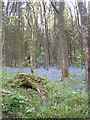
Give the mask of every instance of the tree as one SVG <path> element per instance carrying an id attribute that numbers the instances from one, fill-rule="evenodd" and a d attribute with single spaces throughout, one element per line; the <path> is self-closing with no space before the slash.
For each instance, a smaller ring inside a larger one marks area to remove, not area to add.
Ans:
<path id="1" fill-rule="evenodd" d="M 81 1 L 82 2 L 78 2 L 78 6 L 80 14 L 81 22 L 82 28 L 81 32 L 82 32 L 83 41 L 84 45 L 85 57 L 85 65 L 86 79 L 86 84 L 88 88 L 88 41 L 89 37 L 88 28 L 87 15 L 87 10 L 85 4 Z"/>
<path id="2" fill-rule="evenodd" d="M 90 91 L 90 1 L 88 4 L 88 12 L 89 10 L 88 17 L 88 88 Z"/>
<path id="3" fill-rule="evenodd" d="M 29 26 L 30 28 L 30 61 L 31 73 L 33 73 L 34 72 L 33 67 L 33 37 L 34 39 L 33 32 L 33 19 L 31 11 L 31 7 L 29 3 L 27 3 L 28 10 L 29 10 L 28 14 L 29 16 L 27 16 L 25 15 Z M 30 17 L 30 21 L 29 22 L 29 17 Z"/>
<path id="4" fill-rule="evenodd" d="M 44 36 L 45 43 L 44 41 L 45 47 L 45 67 L 48 71 L 49 67 L 49 45 L 48 32 L 48 28 L 46 16 L 46 3 L 43 3 L 44 14 L 45 24 L 44 22 L 45 28 L 45 38 Z"/>
<path id="5" fill-rule="evenodd" d="M 1 77 L 1 72 L 2 60 L 2 33 L 0 32 L 0 75 Z M 1 8 L 2 4 L 2 1 L 0 0 L 0 21 L 2 20 L 2 8 L 1 10 L 2 6 Z M 0 31 L 3 31 L 2 30 L 2 22 L 0 22 L 0 27 Z"/>
<path id="6" fill-rule="evenodd" d="M 63 17 L 64 13 L 64 9 L 65 5 L 64 1 L 62 2 L 61 2 L 59 6 L 59 10 L 57 9 L 53 2 L 51 2 L 51 3 L 57 14 L 59 23 L 59 31 L 60 35 L 59 38 L 60 36 L 59 40 L 60 38 L 59 42 L 59 46 L 61 49 L 60 48 L 61 52 L 60 51 L 61 54 L 61 63 L 62 75 L 63 81 L 64 79 L 64 78 L 69 76 L 68 63 L 68 52 L 67 43 L 67 39 L 65 33 L 65 28 L 64 15 Z"/>
<path id="7" fill-rule="evenodd" d="M 2 36 L 3 44 L 3 57 L 4 65 L 8 65 L 8 66 L 12 67 L 12 64 L 14 64 L 16 68 L 16 63 L 18 63 L 18 65 L 21 65 L 23 60 L 24 60 L 24 51 L 23 47 L 24 43 L 24 36 L 23 31 L 24 33 L 23 28 L 24 28 L 23 23 L 24 23 L 23 19 L 22 10 L 20 9 L 23 3 L 19 2 L 20 3 L 15 2 L 9 3 L 11 2 L 7 2 L 7 4 L 5 7 L 3 3 L 3 34 L 2 32 L 3 36 L 2 34 L 3 38 Z"/>
<path id="8" fill-rule="evenodd" d="M 40 61 L 39 63 L 40 59 L 40 48 L 41 50 L 40 45 L 40 31 L 41 33 L 39 26 L 38 19 L 39 21 L 39 14 L 38 16 L 39 10 L 39 5 L 37 2 L 33 7 L 34 21 L 35 19 L 34 26 L 34 47 L 35 45 L 34 49 L 35 47 L 34 51 L 35 55 L 34 53 L 34 65 L 37 69 L 40 65 Z"/>

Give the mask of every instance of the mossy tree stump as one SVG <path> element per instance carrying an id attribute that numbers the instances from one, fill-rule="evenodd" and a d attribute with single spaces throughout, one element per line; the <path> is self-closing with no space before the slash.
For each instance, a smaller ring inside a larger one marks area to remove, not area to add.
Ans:
<path id="1" fill-rule="evenodd" d="M 32 73 L 30 74 L 22 73 L 20 73 L 16 75 L 14 80 L 11 86 L 13 87 L 16 86 L 20 87 L 21 86 L 25 86 L 29 88 L 29 87 L 33 89 L 34 89 L 39 92 L 39 93 L 43 91 L 44 92 L 47 94 L 48 94 L 48 92 L 40 88 L 40 84 L 44 84 L 45 83 L 45 79 Z"/>

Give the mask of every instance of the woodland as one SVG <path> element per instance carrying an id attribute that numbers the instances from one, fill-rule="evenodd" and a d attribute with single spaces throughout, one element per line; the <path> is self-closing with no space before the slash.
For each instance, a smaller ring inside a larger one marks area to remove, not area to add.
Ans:
<path id="1" fill-rule="evenodd" d="M 62 0 L 61 2 L 56 2 L 48 0 L 47 2 L 42 1 L 36 2 L 35 1 L 29 2 L 19 2 L 12 0 L 13 1 L 2 2 L 2 63 L 2 86 L 1 90 L 2 96 L 2 118 L 14 118 L 18 120 L 20 118 L 22 119 L 27 118 L 31 119 L 36 118 L 80 118 L 86 119 L 90 118 L 89 110 L 90 99 L 89 95 L 90 73 L 90 2 L 85 0 L 77 0 L 70 2 Z"/>

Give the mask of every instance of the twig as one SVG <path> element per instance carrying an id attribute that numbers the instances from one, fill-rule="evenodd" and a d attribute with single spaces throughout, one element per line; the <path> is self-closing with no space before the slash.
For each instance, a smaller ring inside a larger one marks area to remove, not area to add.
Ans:
<path id="1" fill-rule="evenodd" d="M 11 94 L 11 92 L 9 91 L 1 90 L 2 93 Z"/>

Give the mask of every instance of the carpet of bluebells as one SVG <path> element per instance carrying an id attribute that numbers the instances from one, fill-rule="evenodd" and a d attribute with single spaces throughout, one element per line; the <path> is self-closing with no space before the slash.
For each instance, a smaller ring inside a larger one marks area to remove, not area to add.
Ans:
<path id="1" fill-rule="evenodd" d="M 61 75 L 62 77 L 61 70 L 58 70 L 55 65 L 55 67 L 49 67 L 49 70 L 44 69 L 42 66 L 39 68 L 35 68 L 34 70 L 35 74 L 37 74 L 43 77 L 47 77 L 48 79 L 49 80 L 50 80 L 54 82 L 56 81 L 60 82 L 61 80 Z M 73 66 L 69 67 L 70 74 L 71 78 L 76 80 L 76 83 L 73 79 L 73 86 L 74 88 L 77 84 L 78 90 L 80 86 L 81 87 L 85 87 L 85 68 L 81 69 L 82 68 L 72 67 Z M 22 68 L 23 69 L 17 68 L 9 68 L 9 67 L 5 69 L 6 71 L 7 72 L 13 74 L 20 73 L 18 72 L 23 73 L 23 72 L 26 73 L 30 73 L 30 68 L 26 67 Z M 83 82 L 81 81 L 83 78 Z"/>
<path id="2" fill-rule="evenodd" d="M 48 81 L 46 85 L 42 87 L 49 92 L 49 97 L 46 97 L 43 92 L 40 96 L 35 90 L 31 89 L 26 89 L 15 87 L 17 88 L 13 88 L 9 85 L 11 81 L 12 82 L 15 75 L 22 72 L 26 73 L 30 73 L 30 68 L 26 67 L 22 68 L 23 69 L 17 68 L 12 68 L 6 67 L 8 68 L 3 68 L 2 81 L 2 89 L 8 90 L 12 92 L 14 94 L 12 95 L 5 94 L 2 98 L 3 98 L 2 102 L 2 106 L 3 116 L 7 117 L 20 118 L 63 118 L 88 118 L 88 96 L 87 92 L 85 88 L 86 87 L 85 82 L 85 68 L 81 69 L 82 68 L 73 67 L 69 67 L 70 75 L 70 77 L 65 79 L 64 81 L 61 81 L 61 70 L 59 70 L 55 67 L 49 67 L 49 70 L 45 70 L 42 66 L 40 68 L 34 69 L 35 74 L 39 75 L 42 77 L 43 77 Z"/>
<path id="3" fill-rule="evenodd" d="M 47 76 L 50 80 L 54 81 L 58 81 L 56 80 L 61 78 L 61 70 L 58 70 L 55 65 L 55 67 L 49 67 L 49 70 L 44 69 L 42 66 L 39 68 L 35 68 L 34 71 L 35 73 L 40 75 L 43 76 Z M 69 67 L 70 74 L 73 78 L 72 72 L 78 74 L 76 75 L 80 75 L 80 79 L 82 79 L 84 77 L 85 79 L 85 75 L 84 71 L 85 73 L 85 68 L 81 69 L 82 68 L 72 67 L 73 66 Z M 12 74 L 20 72 L 29 73 L 30 73 L 30 68 L 26 67 L 22 68 L 23 69 L 17 68 L 10 68 L 8 67 L 4 70 L 6 70 L 6 72 L 12 73 Z"/>

